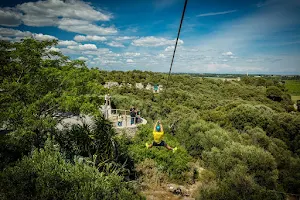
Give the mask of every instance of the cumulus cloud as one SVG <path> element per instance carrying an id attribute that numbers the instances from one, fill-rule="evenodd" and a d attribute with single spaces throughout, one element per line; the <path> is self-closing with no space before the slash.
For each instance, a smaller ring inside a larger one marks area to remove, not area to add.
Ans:
<path id="1" fill-rule="evenodd" d="M 22 23 L 21 19 L 23 14 L 14 9 L 10 8 L 0 8 L 0 25 L 5 26 L 9 26 L 11 27 L 18 26 Z"/>
<path id="2" fill-rule="evenodd" d="M 68 0 L 64 1 L 58 0 L 47 0 L 45 1 L 29 2 L 17 5 L 16 8 L 24 13 L 23 21 L 25 25 L 34 26 L 45 26 L 56 25 L 60 18 L 67 18 L 80 19 L 90 21 L 109 21 L 112 17 L 112 15 L 108 13 L 104 13 L 95 9 L 88 3 L 82 1 Z"/>
<path id="3" fill-rule="evenodd" d="M 10 28 L 0 28 L 0 36 L 1 34 L 2 38 L 6 38 L 6 40 L 12 40 L 17 41 L 26 37 L 32 37 L 38 40 L 57 40 L 57 38 L 53 36 L 49 35 L 47 35 L 40 33 L 39 34 L 28 32 L 30 31 L 22 31 Z"/>
<path id="4" fill-rule="evenodd" d="M 129 57 L 134 57 L 139 56 L 142 54 L 135 52 L 126 52 L 125 51 L 124 56 Z"/>
<path id="5" fill-rule="evenodd" d="M 67 48 L 74 50 L 97 50 L 97 46 L 94 44 L 82 44 L 84 45 L 72 46 L 68 46 Z"/>
<path id="6" fill-rule="evenodd" d="M 105 43 L 109 46 L 114 47 L 125 47 L 123 44 L 115 41 L 113 41 Z"/>
<path id="7" fill-rule="evenodd" d="M 165 58 L 167 57 L 163 54 L 160 54 L 159 53 L 158 58 Z"/>
<path id="8" fill-rule="evenodd" d="M 225 52 L 221 54 L 224 56 L 230 56 L 235 55 L 231 52 Z"/>
<path id="9" fill-rule="evenodd" d="M 126 62 L 128 63 L 132 63 L 135 62 L 131 59 L 127 59 Z"/>
<path id="10" fill-rule="evenodd" d="M 10 28 L 0 28 L 0 34 L 1 36 L 14 37 L 27 37 L 32 36 L 32 33 L 28 31 L 24 31 L 24 32 L 22 31 Z"/>
<path id="11" fill-rule="evenodd" d="M 81 56 L 81 57 L 76 58 L 79 60 L 86 61 L 90 60 L 88 58 L 84 57 Z"/>
<path id="12" fill-rule="evenodd" d="M 59 23 L 58 27 L 63 30 L 71 32 L 80 33 L 90 35 L 104 35 L 113 34 L 117 33 L 117 29 L 114 27 L 104 27 L 95 25 L 90 22 L 85 20 L 73 19 L 68 18 L 64 18 L 60 20 Z"/>
<path id="13" fill-rule="evenodd" d="M 0 8 L 0 25 L 7 26 L 17 26 L 23 23 L 28 26 L 34 26 L 38 27 L 45 26 L 56 26 L 63 30 L 84 34 L 93 35 L 98 35 L 113 34 L 117 32 L 117 29 L 112 26 L 110 27 L 97 26 L 94 22 L 103 21 L 108 21 L 112 18 L 112 14 L 104 12 L 105 11 L 95 9 L 91 4 L 83 1 L 77 0 L 47 0 L 43 1 L 39 0 L 41 1 L 22 3 L 13 8 Z"/>
<path id="14" fill-rule="evenodd" d="M 169 52 L 167 51 L 173 51 L 174 50 L 174 46 L 169 46 L 165 48 L 165 51 Z"/>
<path id="15" fill-rule="evenodd" d="M 172 45 L 175 44 L 175 40 L 170 40 L 165 38 L 159 37 L 150 36 L 148 37 L 142 37 L 138 39 L 134 40 L 133 39 L 132 45 L 135 46 L 153 47 L 164 46 Z M 183 41 L 179 39 L 178 42 L 179 45 L 184 43 L 183 42 Z"/>
<path id="16" fill-rule="evenodd" d="M 62 40 L 64 41 L 59 41 L 58 44 L 60 46 L 74 46 L 78 44 L 77 42 L 70 40 Z"/>
<path id="17" fill-rule="evenodd" d="M 45 35 L 40 33 L 38 34 L 33 34 L 33 37 L 38 40 L 57 40 L 57 38 L 53 36 L 49 35 Z"/>
<path id="18" fill-rule="evenodd" d="M 90 50 L 82 52 L 83 54 L 88 55 L 102 56 L 108 54 L 112 52 L 107 48 L 97 48 L 97 50 Z"/>
<path id="19" fill-rule="evenodd" d="M 12 38 L 8 37 L 4 37 L 0 35 L 0 40 L 4 40 L 7 41 L 14 40 Z"/>
<path id="20" fill-rule="evenodd" d="M 107 38 L 103 36 L 89 35 L 86 36 L 82 35 L 76 35 L 74 38 L 75 41 L 81 41 L 79 42 L 88 41 L 106 41 L 107 39 Z"/>
<path id="21" fill-rule="evenodd" d="M 121 36 L 119 38 L 118 36 L 115 40 L 119 41 L 126 40 L 130 40 L 138 38 L 134 36 Z"/>
<path id="22" fill-rule="evenodd" d="M 49 50 L 51 51 L 60 52 L 60 49 L 55 47 L 51 47 Z"/>

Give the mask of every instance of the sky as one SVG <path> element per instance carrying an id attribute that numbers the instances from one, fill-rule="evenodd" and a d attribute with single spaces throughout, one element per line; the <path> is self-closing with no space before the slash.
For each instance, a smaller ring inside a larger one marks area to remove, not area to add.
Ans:
<path id="1" fill-rule="evenodd" d="M 140 70 L 145 71 L 168 72 L 169 70 L 182 11 L 185 0 L 87 0 L 47 0 L 31 1 L 11 0 L 0 2 L 0 40 L 18 41 L 25 37 L 33 37 L 39 40 L 58 39 L 58 46 L 50 48 L 55 51 L 59 51 L 73 59 L 77 59 L 85 61 L 88 67 L 96 67 L 106 70 Z M 187 6 L 173 66 L 172 72 L 207 73 L 270 74 L 300 75 L 300 0 L 213 0 L 207 1 L 189 0 Z"/>

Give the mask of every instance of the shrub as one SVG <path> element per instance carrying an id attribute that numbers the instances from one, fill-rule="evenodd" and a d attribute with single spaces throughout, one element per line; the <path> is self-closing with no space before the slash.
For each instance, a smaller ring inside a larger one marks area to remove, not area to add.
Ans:
<path id="1" fill-rule="evenodd" d="M 263 105 L 258 105 L 254 106 L 249 104 L 242 104 L 231 110 L 228 114 L 229 119 L 234 127 L 237 129 L 242 130 L 247 126 L 255 127 L 257 126 L 262 128 L 265 129 L 271 124 L 272 124 L 272 118 L 274 115 L 274 111 L 268 107 Z"/>
<path id="2" fill-rule="evenodd" d="M 279 103 L 282 99 L 283 92 L 277 87 L 275 86 L 271 86 L 267 88 L 266 92 L 266 96 L 274 101 L 279 101 Z"/>
<path id="3" fill-rule="evenodd" d="M 150 144 L 153 140 L 152 131 L 149 126 L 141 127 L 134 139 L 133 143 L 129 147 L 129 153 L 136 163 L 140 163 L 147 159 L 152 159 L 155 161 L 157 169 L 166 173 L 170 179 L 180 182 L 187 180 L 190 177 L 183 176 L 184 173 L 189 171 L 190 169 L 188 164 L 191 160 L 191 158 L 188 154 L 186 150 L 179 146 L 179 144 L 173 137 L 169 135 L 165 132 L 164 139 L 171 147 L 178 146 L 178 150 L 174 153 L 170 151 L 163 147 L 154 147 L 148 150 L 145 146 L 146 141 Z"/>
<path id="4" fill-rule="evenodd" d="M 141 196 L 138 195 L 132 184 L 127 183 L 122 180 L 123 178 L 115 174 L 111 174 L 107 176 L 103 173 L 101 173 L 94 167 L 79 163 L 76 160 L 74 165 L 65 161 L 54 145 L 48 139 L 45 149 L 35 150 L 31 157 L 25 157 L 14 166 L 6 168 L 3 172 L 0 173 L 0 196 L 4 199 L 18 199 L 22 200 L 31 199 L 109 199 L 141 199 Z"/>

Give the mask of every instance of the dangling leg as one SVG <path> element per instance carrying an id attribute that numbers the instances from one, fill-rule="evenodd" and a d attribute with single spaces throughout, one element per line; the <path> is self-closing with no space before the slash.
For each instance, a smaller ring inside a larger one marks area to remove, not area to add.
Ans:
<path id="1" fill-rule="evenodd" d="M 174 154 L 177 150 L 177 147 L 173 148 L 166 143 L 164 141 L 164 145 L 168 150 L 172 150 Z"/>
<path id="2" fill-rule="evenodd" d="M 150 146 L 147 142 L 146 144 L 146 148 L 152 148 L 153 147 L 153 143 L 150 144 Z"/>
<path id="3" fill-rule="evenodd" d="M 168 150 L 173 150 L 172 146 L 171 148 L 167 143 L 165 146 Z"/>

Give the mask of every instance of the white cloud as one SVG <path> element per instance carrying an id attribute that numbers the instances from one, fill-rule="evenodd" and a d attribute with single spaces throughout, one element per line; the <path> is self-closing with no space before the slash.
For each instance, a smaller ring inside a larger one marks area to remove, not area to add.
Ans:
<path id="1" fill-rule="evenodd" d="M 133 57 L 139 56 L 142 54 L 135 52 L 126 52 L 125 51 L 124 56 Z"/>
<path id="2" fill-rule="evenodd" d="M 155 47 L 162 46 L 166 46 L 175 44 L 175 40 L 170 40 L 165 38 L 159 37 L 150 36 L 148 37 L 142 37 L 138 39 L 134 40 L 133 39 L 132 45 L 135 46 Z M 179 39 L 178 42 L 179 45 L 184 43 L 183 42 L 183 41 Z"/>
<path id="3" fill-rule="evenodd" d="M 138 38 L 134 36 L 121 36 L 119 38 L 118 36 L 115 40 L 119 41 L 126 40 L 130 40 Z"/>
<path id="4" fill-rule="evenodd" d="M 127 59 L 126 62 L 128 63 L 132 63 L 135 62 L 131 59 Z"/>
<path id="5" fill-rule="evenodd" d="M 41 34 L 42 33 L 38 34 L 33 34 L 33 37 L 38 40 L 57 40 L 57 38 L 53 36 Z"/>
<path id="6" fill-rule="evenodd" d="M 165 51 L 173 51 L 174 50 L 174 46 L 169 46 L 165 48 Z"/>
<path id="7" fill-rule="evenodd" d="M 23 32 L 23 31 L 18 30 L 9 28 L 0 28 L 0 34 L 1 36 L 16 37 L 28 37 L 32 36 L 32 33 L 28 31 Z"/>
<path id="8" fill-rule="evenodd" d="M 32 37 L 38 40 L 57 40 L 57 38 L 53 36 L 49 35 L 47 35 L 40 33 L 39 34 L 28 32 L 30 31 L 22 31 L 10 28 L 0 28 L 0 35 L 7 40 L 12 40 L 17 41 L 26 37 Z"/>
<path id="9" fill-rule="evenodd" d="M 74 50 L 97 50 L 97 46 L 94 44 L 82 44 L 84 45 L 72 46 L 68 46 L 67 48 Z"/>
<path id="10" fill-rule="evenodd" d="M 76 35 L 74 38 L 75 41 L 81 41 L 79 42 L 86 41 L 105 41 L 107 40 L 106 37 L 102 36 L 90 35 L 85 36 L 83 35 Z"/>
<path id="11" fill-rule="evenodd" d="M 0 40 L 4 40 L 7 41 L 14 40 L 12 38 L 8 37 L 4 37 L 0 35 Z"/>
<path id="12" fill-rule="evenodd" d="M 83 54 L 90 55 L 101 56 L 111 53 L 111 51 L 107 48 L 99 48 L 96 50 L 90 50 L 82 52 Z"/>
<path id="13" fill-rule="evenodd" d="M 84 34 L 91 35 L 104 35 L 113 34 L 117 33 L 117 29 L 114 27 L 113 26 L 109 27 L 104 27 L 95 25 L 90 22 L 85 20 L 73 19 L 68 18 L 64 18 L 59 21 L 58 26 L 61 29 L 66 31 Z"/>
<path id="14" fill-rule="evenodd" d="M 10 8 L 0 8 L 0 25 L 5 26 L 9 26 L 11 27 L 18 26 L 22 23 L 21 19 L 23 14 L 14 9 Z"/>
<path id="15" fill-rule="evenodd" d="M 86 61 L 90 60 L 88 58 L 84 57 L 81 56 L 81 57 L 76 58 L 79 60 Z"/>
<path id="16" fill-rule="evenodd" d="M 78 0 L 68 0 L 64 1 L 58 0 L 47 0 L 45 1 L 29 2 L 17 5 L 16 8 L 24 13 L 23 21 L 25 25 L 34 26 L 47 26 L 56 25 L 60 18 L 67 18 L 80 19 L 90 21 L 108 21 L 112 18 L 112 14 L 106 14 L 101 11 L 99 11 L 94 8 L 88 3 Z"/>
<path id="17" fill-rule="evenodd" d="M 221 71 L 219 70 L 223 71 L 221 70 L 227 70 L 231 68 L 231 66 L 227 64 L 211 63 L 206 65 L 205 64 L 205 68 L 206 72 L 212 73 L 216 73 Z"/>
<path id="18" fill-rule="evenodd" d="M 17 26 L 23 23 L 28 26 L 34 26 L 38 27 L 45 26 L 56 26 L 63 30 L 79 33 L 91 35 L 98 35 L 113 34 L 117 32 L 117 30 L 114 26 L 108 27 L 98 26 L 93 22 L 104 21 L 108 21 L 112 18 L 112 14 L 103 11 L 97 10 L 89 3 L 79 0 L 47 0 L 43 1 L 39 0 L 41 1 L 22 3 L 13 8 L 0 8 L 0 25 L 7 26 Z"/>
<path id="19" fill-rule="evenodd" d="M 112 42 L 107 42 L 106 44 L 112 47 L 125 47 L 123 44 L 115 41 L 110 41 Z"/>
<path id="20" fill-rule="evenodd" d="M 55 47 L 51 47 L 49 50 L 51 51 L 60 52 L 60 49 Z"/>
<path id="21" fill-rule="evenodd" d="M 60 46 L 74 46 L 78 44 L 77 42 L 70 40 L 66 40 L 62 41 L 59 41 L 58 44 Z"/>
<path id="22" fill-rule="evenodd" d="M 235 55 L 231 52 L 226 52 L 221 54 L 224 56 L 230 56 Z"/>
<path id="23" fill-rule="evenodd" d="M 160 54 L 159 53 L 158 58 L 165 58 L 167 57 L 163 54 Z"/>
<path id="24" fill-rule="evenodd" d="M 197 17 L 214 16 L 217 15 L 222 15 L 232 13 L 238 11 L 236 10 L 227 10 L 229 11 L 215 12 L 205 13 L 197 15 Z"/>
<path id="25" fill-rule="evenodd" d="M 84 41 L 88 41 L 87 40 L 86 36 L 80 35 L 76 35 L 74 38 L 75 41 L 80 41 L 80 42 Z"/>

